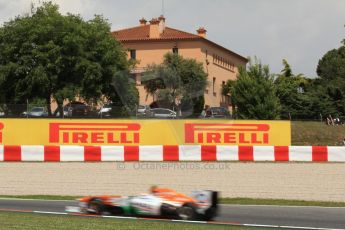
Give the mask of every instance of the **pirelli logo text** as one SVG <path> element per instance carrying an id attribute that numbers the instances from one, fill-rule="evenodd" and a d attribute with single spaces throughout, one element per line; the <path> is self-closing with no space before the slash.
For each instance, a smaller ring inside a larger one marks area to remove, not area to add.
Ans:
<path id="1" fill-rule="evenodd" d="M 229 144 L 247 144 L 252 145 L 269 144 L 269 136 L 270 124 L 219 124 L 217 123 L 213 124 L 185 123 L 185 143 L 189 144 L 222 144 L 220 143 Z"/>
<path id="2" fill-rule="evenodd" d="M 4 124 L 0 122 L 0 144 L 2 144 L 3 140 L 3 131 L 2 133 L 4 126 Z"/>
<path id="3" fill-rule="evenodd" d="M 140 138 L 139 131 L 141 127 L 139 123 L 49 123 L 49 143 L 74 144 L 137 144 L 140 142 Z"/>

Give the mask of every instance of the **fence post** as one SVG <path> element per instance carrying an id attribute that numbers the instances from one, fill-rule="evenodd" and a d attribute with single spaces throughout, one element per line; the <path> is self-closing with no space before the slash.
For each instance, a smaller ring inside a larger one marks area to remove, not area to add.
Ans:
<path id="1" fill-rule="evenodd" d="M 29 110 L 28 112 L 29 108 L 29 103 L 27 98 L 26 102 L 27 102 L 26 114 L 26 118 L 28 118 L 28 116 Z"/>

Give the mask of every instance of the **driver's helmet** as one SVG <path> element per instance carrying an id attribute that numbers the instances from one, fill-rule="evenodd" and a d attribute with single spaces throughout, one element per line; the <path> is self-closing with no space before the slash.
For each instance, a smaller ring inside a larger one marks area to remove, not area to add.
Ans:
<path id="1" fill-rule="evenodd" d="M 154 186 L 151 186 L 150 189 L 150 193 L 154 193 L 153 194 L 158 192 L 158 190 L 157 192 L 158 188 L 155 184 Z"/>

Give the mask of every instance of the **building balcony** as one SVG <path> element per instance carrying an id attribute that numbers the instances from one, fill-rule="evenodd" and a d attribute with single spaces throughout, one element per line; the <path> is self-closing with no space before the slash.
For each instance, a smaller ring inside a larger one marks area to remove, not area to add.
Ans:
<path id="1" fill-rule="evenodd" d="M 131 74 L 139 74 L 147 71 L 147 68 L 145 67 L 137 67 L 131 70 L 130 71 Z"/>

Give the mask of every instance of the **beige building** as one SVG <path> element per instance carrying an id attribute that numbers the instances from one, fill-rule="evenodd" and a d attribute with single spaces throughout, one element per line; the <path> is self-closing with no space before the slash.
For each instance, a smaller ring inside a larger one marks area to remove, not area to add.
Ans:
<path id="1" fill-rule="evenodd" d="M 228 79 L 236 79 L 239 66 L 245 67 L 248 60 L 244 57 L 226 48 L 211 41 L 206 38 L 206 31 L 202 26 L 197 30 L 197 34 L 188 33 L 175 29 L 166 26 L 166 20 L 162 15 L 157 19 L 152 19 L 149 23 L 143 18 L 138 26 L 113 32 L 113 36 L 121 42 L 128 51 L 128 58 L 135 59 L 138 63 L 132 72 L 135 77 L 140 96 L 140 104 L 144 105 L 148 105 L 153 102 L 153 97 L 148 95 L 141 83 L 141 75 L 145 70 L 148 65 L 153 63 L 158 64 L 163 62 L 164 55 L 169 52 L 177 53 L 185 58 L 192 58 L 203 64 L 205 72 L 208 74 L 208 86 L 205 92 L 205 105 L 214 106 L 218 106 L 229 107 L 229 96 L 222 96 L 221 92 L 222 86 Z"/>

